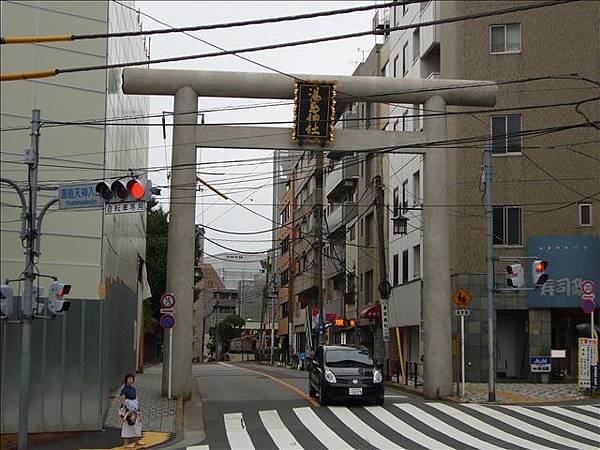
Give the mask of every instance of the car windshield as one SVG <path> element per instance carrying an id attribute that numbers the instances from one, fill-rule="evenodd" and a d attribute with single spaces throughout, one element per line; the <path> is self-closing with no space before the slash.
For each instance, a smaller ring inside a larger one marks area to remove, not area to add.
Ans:
<path id="1" fill-rule="evenodd" d="M 326 351 L 326 364 L 330 366 L 373 366 L 374 363 L 368 351 L 362 349 L 342 348 L 340 349 L 331 349 Z"/>

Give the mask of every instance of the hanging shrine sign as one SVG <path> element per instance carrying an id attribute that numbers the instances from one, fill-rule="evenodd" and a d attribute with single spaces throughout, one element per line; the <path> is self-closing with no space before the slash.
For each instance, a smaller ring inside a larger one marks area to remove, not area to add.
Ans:
<path id="1" fill-rule="evenodd" d="M 303 81 L 296 81 L 294 92 L 294 127 L 292 135 L 292 141 L 300 143 L 317 143 L 323 145 L 334 141 L 334 135 L 336 84 L 335 82 Z"/>

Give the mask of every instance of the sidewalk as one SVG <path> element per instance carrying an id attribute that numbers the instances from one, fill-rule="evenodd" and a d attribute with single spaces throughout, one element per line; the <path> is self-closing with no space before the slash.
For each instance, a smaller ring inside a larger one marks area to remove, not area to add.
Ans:
<path id="1" fill-rule="evenodd" d="M 135 449 L 145 449 L 168 443 L 174 439 L 183 421 L 183 408 L 177 408 L 177 401 L 161 397 L 161 365 L 147 366 L 143 373 L 137 374 L 135 378 L 135 385 L 143 416 L 143 445 L 137 445 Z M 68 450 L 91 449 L 122 449 L 122 440 L 120 436 L 122 422 L 119 416 L 120 401 L 119 397 L 120 387 L 111 394 L 112 398 L 105 418 L 104 429 L 100 431 L 81 432 L 77 436 L 57 441 L 30 446 L 31 450 Z"/>
<path id="2" fill-rule="evenodd" d="M 547 403 L 585 400 L 590 398 L 579 391 L 578 385 L 565 383 L 554 384 L 528 383 L 496 383 L 496 403 L 524 404 Z M 488 399 L 488 385 L 485 383 L 466 383 L 465 388 L 466 398 L 466 402 L 473 403 L 487 403 Z M 423 395 L 422 386 L 415 387 L 393 382 L 386 382 L 386 386 L 419 395 Z M 455 391 L 448 400 L 461 401 Z M 456 389 L 456 383 L 452 386 Z"/>

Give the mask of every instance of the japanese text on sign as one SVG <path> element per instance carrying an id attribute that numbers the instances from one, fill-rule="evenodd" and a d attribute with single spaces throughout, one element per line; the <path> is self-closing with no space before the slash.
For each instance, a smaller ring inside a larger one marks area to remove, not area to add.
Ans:
<path id="1" fill-rule="evenodd" d="M 137 202 L 109 203 L 105 204 L 105 214 L 109 215 L 113 214 L 117 214 L 138 213 L 146 211 L 146 201 L 139 201 Z"/>
<path id="2" fill-rule="evenodd" d="M 335 119 L 335 83 L 329 82 L 322 83 L 318 82 L 296 82 L 294 94 L 295 99 L 294 112 L 295 119 L 292 138 L 296 141 L 301 141 L 306 140 L 321 143 L 333 141 L 333 122 Z"/>
<path id="3" fill-rule="evenodd" d="M 590 388 L 591 382 L 591 366 L 597 363 L 598 359 L 597 350 L 597 340 L 589 338 L 579 338 L 578 341 L 579 346 L 578 359 L 578 366 L 579 370 L 578 377 L 578 385 L 584 388 Z"/>
<path id="4" fill-rule="evenodd" d="M 76 185 L 63 185 L 59 187 L 59 209 L 89 208 L 92 207 L 102 207 L 103 201 L 101 197 L 95 192 L 95 184 L 78 184 Z"/>

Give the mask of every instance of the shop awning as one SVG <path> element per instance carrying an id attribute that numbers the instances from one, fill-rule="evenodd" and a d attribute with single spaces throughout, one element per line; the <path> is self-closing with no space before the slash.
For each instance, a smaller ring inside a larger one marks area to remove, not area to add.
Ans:
<path id="1" fill-rule="evenodd" d="M 366 307 L 360 312 L 360 316 L 361 318 L 365 318 L 372 319 L 381 318 L 381 308 L 380 304 L 373 304 Z"/>

